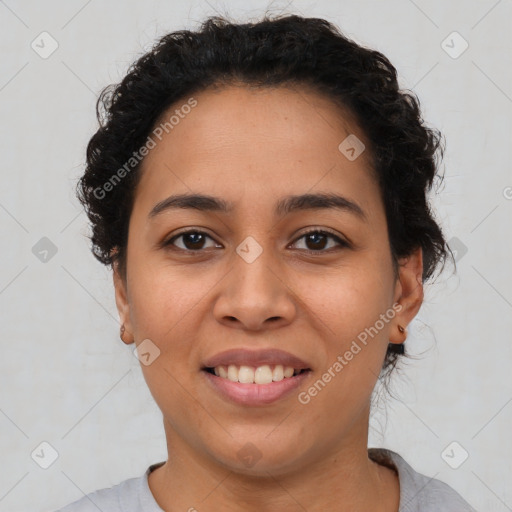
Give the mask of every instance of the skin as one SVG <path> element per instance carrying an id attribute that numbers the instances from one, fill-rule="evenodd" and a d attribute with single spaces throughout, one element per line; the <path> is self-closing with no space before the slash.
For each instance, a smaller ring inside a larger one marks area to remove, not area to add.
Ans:
<path id="1" fill-rule="evenodd" d="M 126 280 L 114 265 L 116 301 L 127 344 L 149 339 L 160 349 L 160 355 L 149 365 L 140 364 L 149 389 L 162 412 L 169 459 L 149 475 L 149 486 L 159 506 L 166 511 L 318 511 L 325 510 L 397 512 L 399 504 L 399 481 L 394 471 L 369 460 L 367 450 L 370 400 L 389 342 L 400 343 L 407 337 L 398 330 L 398 325 L 406 327 L 417 313 L 423 300 L 421 248 L 399 262 L 399 277 L 395 280 L 387 231 L 386 218 L 377 183 L 372 176 L 368 149 L 352 162 L 337 147 L 351 133 L 371 147 L 352 117 L 312 90 L 288 88 L 256 89 L 235 85 L 194 95 L 199 104 L 164 137 L 144 160 L 129 225 Z M 313 370 L 298 390 L 270 405 L 252 407 L 230 403 L 209 387 L 200 369 L 204 359 L 229 348 L 278 348 L 303 358 Z M 298 211 L 281 218 L 273 216 L 275 202 L 287 195 L 319 192 L 338 193 L 359 204 L 366 214 L 366 221 L 346 211 L 331 209 Z M 352 341 L 396 303 L 402 308 L 379 332 L 307 405 L 297 401 L 298 392 L 308 389 L 349 348 Z M 159 202 L 172 194 L 193 192 L 212 195 L 234 203 L 233 213 L 207 212 L 190 209 L 167 210 L 149 221 L 148 213 Z M 255 239 L 264 252 L 249 264 L 235 250 L 248 235 Z M 326 239 L 324 246 L 303 236 L 307 228 L 328 229 L 351 245 L 341 247 L 334 239 Z M 159 246 L 183 228 L 195 228 L 208 234 L 203 243 L 185 236 L 166 247 Z M 262 457 L 249 468 L 237 454 L 250 441 Z"/>

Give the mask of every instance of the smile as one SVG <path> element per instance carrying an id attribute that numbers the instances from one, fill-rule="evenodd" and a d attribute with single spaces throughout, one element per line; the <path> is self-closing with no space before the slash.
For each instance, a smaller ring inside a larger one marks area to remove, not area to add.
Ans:
<path id="1" fill-rule="evenodd" d="M 280 364 L 272 365 L 267 364 L 255 367 L 244 365 L 238 366 L 234 364 L 228 365 L 220 365 L 213 368 L 206 368 L 207 371 L 221 378 L 236 382 L 247 384 L 269 384 L 273 382 L 279 382 L 285 379 L 290 378 L 308 370 L 302 369 L 295 369 L 290 366 L 284 366 Z"/>
<path id="2" fill-rule="evenodd" d="M 254 381 L 259 379 L 261 373 L 268 381 L 271 365 L 264 365 L 256 368 L 246 367 L 250 369 L 245 371 L 243 365 L 239 368 L 234 365 L 231 374 L 233 378 L 237 377 L 237 381 L 229 379 L 229 367 L 217 368 L 219 373 L 224 370 L 228 376 L 224 377 L 215 374 L 215 368 L 206 368 L 200 373 L 206 378 L 206 383 L 214 392 L 216 396 L 235 404 L 245 406 L 265 406 L 291 395 L 313 372 L 308 369 L 295 370 L 291 367 L 279 369 L 280 364 L 273 368 L 272 375 L 276 372 L 276 380 L 261 384 Z M 251 382 L 240 382 L 239 378 L 249 380 Z M 265 368 L 257 374 L 258 368 Z M 287 374 L 292 376 L 285 377 L 285 369 Z"/>

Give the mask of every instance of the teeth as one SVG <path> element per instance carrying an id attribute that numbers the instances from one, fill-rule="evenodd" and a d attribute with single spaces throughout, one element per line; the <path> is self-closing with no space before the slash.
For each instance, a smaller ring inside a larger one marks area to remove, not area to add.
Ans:
<path id="1" fill-rule="evenodd" d="M 238 381 L 241 383 L 254 383 L 255 372 L 254 372 L 253 368 L 246 366 L 242 366 L 239 368 L 238 375 Z"/>
<path id="2" fill-rule="evenodd" d="M 269 365 L 265 365 L 257 368 L 254 373 L 254 382 L 258 384 L 267 384 L 273 382 L 273 373 Z"/>
<path id="3" fill-rule="evenodd" d="M 226 378 L 234 382 L 246 383 L 267 384 L 280 381 L 285 378 L 289 378 L 293 376 L 295 372 L 294 368 L 289 366 L 277 365 L 272 369 L 270 365 L 263 365 L 255 368 L 250 366 L 243 365 L 239 367 L 231 363 L 229 366 L 218 366 L 214 368 L 215 375 L 222 378 Z"/>
<path id="4" fill-rule="evenodd" d="M 234 382 L 238 382 L 238 368 L 234 365 L 229 365 L 228 370 L 228 379 Z"/>
<path id="5" fill-rule="evenodd" d="M 284 372 L 283 367 L 282 365 L 276 365 L 273 371 L 272 378 L 273 381 L 279 381 L 283 380 L 284 376 Z"/>

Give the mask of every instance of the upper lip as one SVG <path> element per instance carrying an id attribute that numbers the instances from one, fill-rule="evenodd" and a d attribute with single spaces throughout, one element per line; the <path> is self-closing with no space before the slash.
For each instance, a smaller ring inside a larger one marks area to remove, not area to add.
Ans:
<path id="1" fill-rule="evenodd" d="M 271 365 L 280 365 L 292 367 L 295 369 L 310 369 L 310 366 L 304 361 L 298 357 L 290 353 L 277 349 L 262 349 L 258 350 L 238 349 L 231 349 L 216 354 L 205 361 L 203 368 L 213 368 L 219 366 L 227 366 L 231 364 L 239 366 L 243 365 L 252 366 L 261 366 L 266 364 Z"/>

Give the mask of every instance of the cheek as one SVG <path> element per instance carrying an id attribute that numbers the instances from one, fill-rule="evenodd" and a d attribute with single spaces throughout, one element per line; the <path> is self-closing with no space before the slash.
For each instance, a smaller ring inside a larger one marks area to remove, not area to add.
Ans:
<path id="1" fill-rule="evenodd" d="M 131 318 L 137 343 L 149 338 L 158 348 L 158 355 L 149 365 L 141 364 L 141 369 L 149 389 L 155 401 L 162 411 L 175 411 L 177 415 L 167 418 L 171 421 L 176 417 L 191 419 L 201 411 L 194 411 L 195 406 L 189 395 L 194 393 L 192 376 L 199 371 L 197 366 L 199 345 L 197 341 L 198 327 L 197 319 L 202 318 L 207 314 L 201 301 L 205 291 L 198 290 L 185 279 L 180 279 L 161 270 L 158 272 L 138 273 L 136 285 L 132 288 Z"/>
<path id="2" fill-rule="evenodd" d="M 366 266 L 343 269 L 327 278 L 319 280 L 310 279 L 304 289 L 307 290 L 308 304 L 315 314 L 324 321 L 325 325 L 329 327 L 329 337 L 338 340 L 337 346 L 341 350 L 346 342 L 356 338 L 362 332 L 374 325 L 381 315 L 386 313 L 392 306 L 389 300 L 393 289 L 390 269 Z M 379 331 L 387 332 L 388 324 L 383 326 L 379 324 Z"/>
<path id="3" fill-rule="evenodd" d="M 155 400 L 161 408 L 180 408 L 182 402 L 188 404 L 190 397 L 181 386 L 185 386 L 191 393 L 191 378 L 198 370 L 200 325 L 208 313 L 205 308 L 204 296 L 208 287 L 197 287 L 186 278 L 178 278 L 175 274 L 161 269 L 157 272 L 139 273 L 132 289 L 130 311 L 136 343 L 149 339 L 157 348 L 158 357 L 149 365 L 140 364 L 144 377 Z"/>
<path id="4" fill-rule="evenodd" d="M 149 338 L 162 343 L 167 339 L 173 337 L 173 331 L 179 331 L 180 323 L 190 315 L 193 311 L 201 308 L 201 301 L 209 287 L 207 283 L 196 283 L 184 276 L 181 269 L 160 268 L 156 267 L 152 268 L 146 267 L 138 271 L 131 287 L 130 300 L 130 312 L 136 333 L 140 336 Z"/>
<path id="5" fill-rule="evenodd" d="M 389 300 L 392 278 L 388 271 L 375 267 L 344 272 L 324 286 L 315 288 L 314 283 L 309 286 L 312 307 L 315 314 L 322 321 L 317 323 L 325 337 L 326 359 L 318 387 L 323 390 L 323 383 L 329 391 L 321 391 L 326 404 L 331 400 L 335 403 L 364 403 L 371 392 L 379 375 L 389 340 L 390 323 L 394 317 L 395 313 Z"/>

